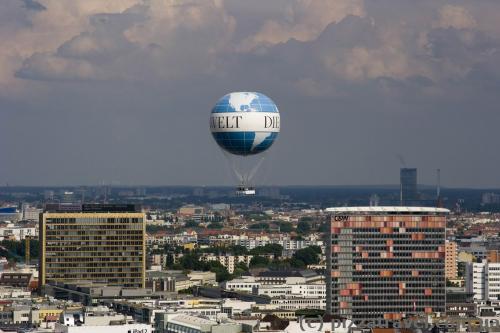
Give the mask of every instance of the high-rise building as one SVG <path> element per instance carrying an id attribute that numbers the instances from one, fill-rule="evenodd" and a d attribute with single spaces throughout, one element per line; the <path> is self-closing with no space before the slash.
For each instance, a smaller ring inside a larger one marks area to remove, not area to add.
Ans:
<path id="1" fill-rule="evenodd" d="M 416 207 L 344 207 L 326 209 L 331 215 L 331 230 L 330 235 L 331 247 L 327 246 L 327 312 L 354 320 L 386 319 L 395 320 L 414 315 L 439 312 L 444 313 L 445 309 L 445 232 L 447 209 Z"/>
<path id="2" fill-rule="evenodd" d="M 401 198 L 401 205 L 406 206 L 415 205 L 418 200 L 417 179 L 417 168 L 400 168 L 400 180 L 401 194 L 400 192 Z"/>
<path id="3" fill-rule="evenodd" d="M 457 243 L 450 241 L 446 241 L 445 248 L 445 277 L 448 279 L 456 279 L 458 275 L 457 256 Z"/>
<path id="4" fill-rule="evenodd" d="M 41 285 L 58 282 L 67 282 L 76 283 L 80 281 L 93 282 L 126 287 L 145 287 L 145 217 L 140 208 L 134 205 L 64 204 L 48 204 L 40 216 L 39 227 L 40 251 L 39 279 Z"/>
<path id="5" fill-rule="evenodd" d="M 466 264 L 466 272 L 465 276 L 466 286 L 466 291 L 472 293 L 475 300 L 487 301 L 488 300 L 496 300 L 500 299 L 500 263 L 496 262 L 489 262 L 486 260 L 482 260 L 482 262 L 472 262 Z"/>

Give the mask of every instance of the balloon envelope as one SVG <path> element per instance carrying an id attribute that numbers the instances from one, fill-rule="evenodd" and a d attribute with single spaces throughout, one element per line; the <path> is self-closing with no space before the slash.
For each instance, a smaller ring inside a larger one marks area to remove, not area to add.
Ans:
<path id="1" fill-rule="evenodd" d="M 219 146 L 223 149 L 231 154 L 244 156 L 258 154 L 268 149 L 274 142 L 277 137 L 280 130 L 280 117 L 278 109 L 275 103 L 268 97 L 260 93 L 254 92 L 234 92 L 221 97 L 212 110 L 210 118 L 210 128 L 212 135 Z"/>

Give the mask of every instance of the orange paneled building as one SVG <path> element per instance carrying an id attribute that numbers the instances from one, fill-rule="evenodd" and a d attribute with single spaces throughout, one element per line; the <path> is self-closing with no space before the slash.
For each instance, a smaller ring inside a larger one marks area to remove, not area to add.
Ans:
<path id="1" fill-rule="evenodd" d="M 327 251 L 331 272 L 327 280 L 327 298 L 330 294 L 332 298 L 327 300 L 327 311 L 354 320 L 398 318 L 433 312 L 445 312 L 445 233 L 447 209 L 419 207 L 342 207 L 326 209 L 331 215 L 331 245 Z"/>

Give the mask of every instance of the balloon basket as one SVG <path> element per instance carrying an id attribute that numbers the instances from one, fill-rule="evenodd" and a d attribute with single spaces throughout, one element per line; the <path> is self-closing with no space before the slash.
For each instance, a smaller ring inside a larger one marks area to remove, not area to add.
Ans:
<path id="1" fill-rule="evenodd" d="M 239 196 L 255 196 L 256 194 L 255 187 L 241 185 L 236 188 L 236 195 Z"/>

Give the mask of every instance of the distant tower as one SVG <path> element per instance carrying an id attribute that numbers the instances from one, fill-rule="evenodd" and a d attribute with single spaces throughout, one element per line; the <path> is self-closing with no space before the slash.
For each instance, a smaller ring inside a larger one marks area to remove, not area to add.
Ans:
<path id="1" fill-rule="evenodd" d="M 369 205 L 370 207 L 379 206 L 380 198 L 377 194 L 374 194 L 370 196 Z"/>
<path id="2" fill-rule="evenodd" d="M 417 183 L 417 168 L 400 168 L 400 202 L 401 206 L 408 206 L 415 205 L 418 200 Z"/>
<path id="3" fill-rule="evenodd" d="M 64 191 L 62 195 L 62 202 L 65 203 L 73 203 L 74 201 L 74 192 L 68 191 Z"/>

